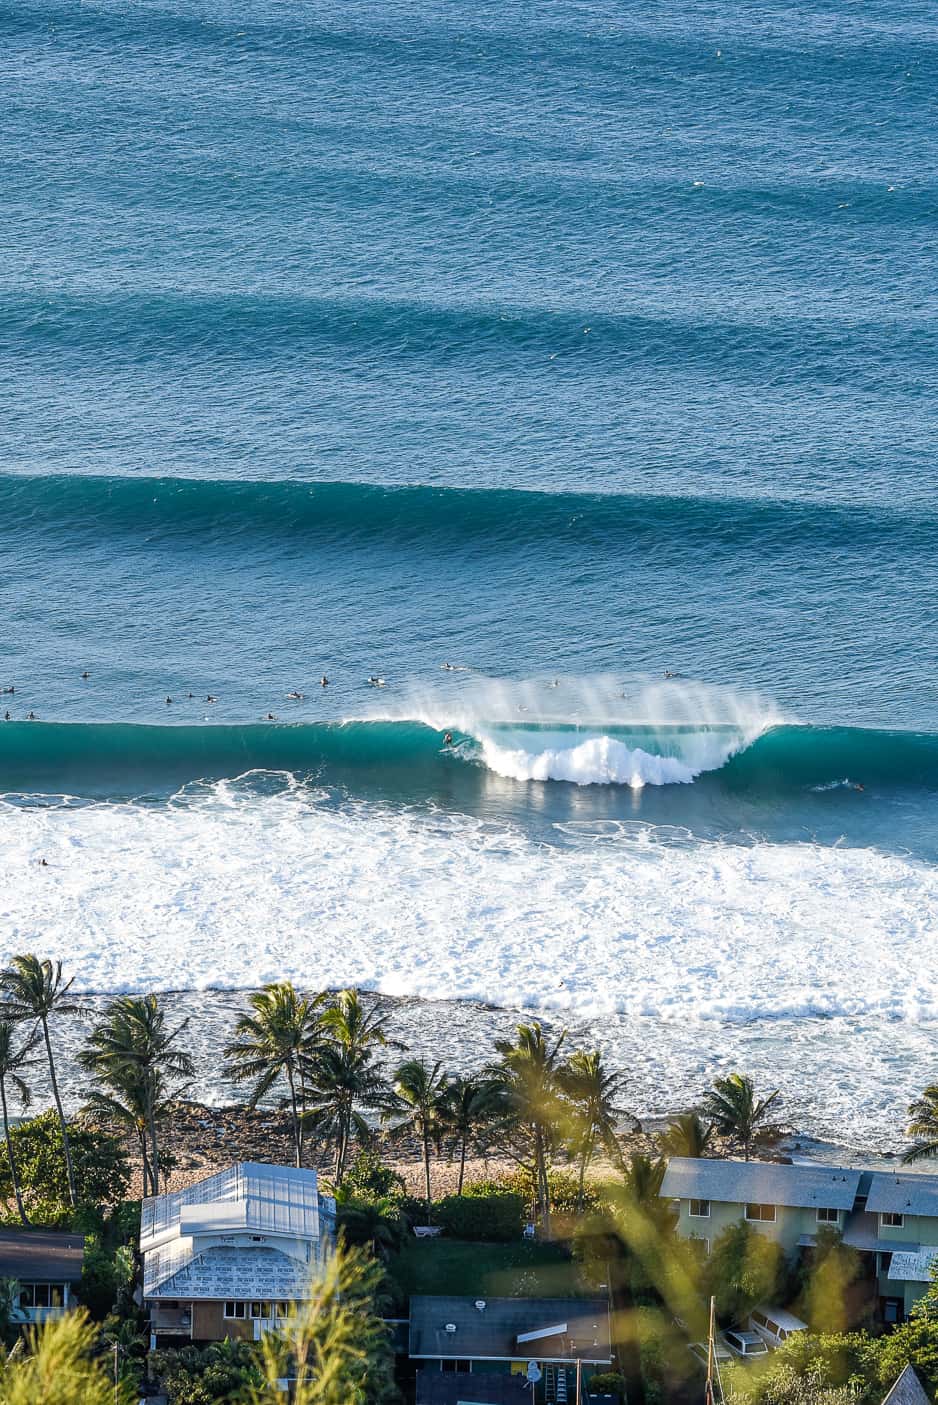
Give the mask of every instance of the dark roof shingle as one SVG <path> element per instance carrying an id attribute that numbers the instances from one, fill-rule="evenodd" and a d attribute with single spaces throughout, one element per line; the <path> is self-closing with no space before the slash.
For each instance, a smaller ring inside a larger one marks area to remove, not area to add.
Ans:
<path id="1" fill-rule="evenodd" d="M 472 1359 L 577 1359 L 606 1362 L 611 1359 L 609 1313 L 605 1298 L 566 1299 L 488 1298 L 480 1310 L 473 1298 L 449 1296 L 415 1296 L 410 1299 L 409 1353 L 412 1357 Z M 518 1344 L 518 1335 L 562 1327 L 565 1331 Z M 456 1328 L 448 1333 L 446 1325 Z"/>
<path id="2" fill-rule="evenodd" d="M 84 1235 L 34 1230 L 0 1229 L 0 1278 L 12 1278 L 25 1281 L 77 1282 L 83 1273 Z"/>

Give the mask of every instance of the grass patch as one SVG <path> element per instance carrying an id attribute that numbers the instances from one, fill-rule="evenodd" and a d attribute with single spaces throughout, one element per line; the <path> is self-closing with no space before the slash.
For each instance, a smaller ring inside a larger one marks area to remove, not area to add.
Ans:
<path id="1" fill-rule="evenodd" d="M 441 1239 L 409 1239 L 390 1265 L 390 1273 L 401 1296 L 406 1298 L 413 1294 L 436 1295 L 464 1295 L 474 1297 L 562 1297 L 588 1295 L 595 1290 L 584 1279 L 565 1244 L 558 1242 L 516 1241 L 505 1243 L 490 1243 Z"/>

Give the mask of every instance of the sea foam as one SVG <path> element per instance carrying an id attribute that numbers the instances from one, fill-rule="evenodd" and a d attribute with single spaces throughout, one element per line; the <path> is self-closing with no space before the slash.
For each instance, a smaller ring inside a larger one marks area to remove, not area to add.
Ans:
<path id="1" fill-rule="evenodd" d="M 37 949 L 66 961 L 82 989 L 99 991 L 248 986 L 288 976 L 303 984 L 359 985 L 394 994 L 469 998 L 535 1010 L 566 1010 L 583 1017 L 618 1011 L 665 1021 L 761 1021 L 842 1016 L 911 1021 L 938 1017 L 938 991 L 931 948 L 938 903 L 938 869 L 875 850 L 810 844 L 716 843 L 658 833 L 653 825 L 604 826 L 601 835 L 566 825 L 555 847 L 536 840 L 519 827 L 448 813 L 345 800 L 285 779 L 256 778 L 193 787 L 168 806 L 108 803 L 28 809 L 0 803 L 0 954 Z"/>

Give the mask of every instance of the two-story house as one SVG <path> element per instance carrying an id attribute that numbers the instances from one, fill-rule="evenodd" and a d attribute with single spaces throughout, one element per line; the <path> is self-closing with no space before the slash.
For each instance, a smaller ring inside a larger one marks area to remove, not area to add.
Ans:
<path id="1" fill-rule="evenodd" d="M 244 1161 L 182 1190 L 143 1200 L 140 1245 L 144 1270 L 143 1298 L 150 1315 L 151 1345 L 181 1345 L 181 1339 L 207 1343 L 228 1337 L 254 1340 L 288 1313 L 292 1305 L 309 1297 L 310 1285 L 335 1241 L 335 1201 L 319 1194 L 316 1172 Z"/>
<path id="2" fill-rule="evenodd" d="M 839 1230 L 845 1243 L 859 1251 L 884 1323 L 901 1322 L 928 1287 L 932 1261 L 938 1257 L 938 1176 L 872 1171 L 801 1164 L 795 1165 L 686 1158 L 672 1158 L 662 1184 L 661 1195 L 675 1203 L 678 1232 L 686 1238 L 698 1239 L 707 1254 L 724 1228 L 742 1221 L 779 1244 L 789 1259 L 814 1245 L 819 1228 L 826 1226 Z"/>

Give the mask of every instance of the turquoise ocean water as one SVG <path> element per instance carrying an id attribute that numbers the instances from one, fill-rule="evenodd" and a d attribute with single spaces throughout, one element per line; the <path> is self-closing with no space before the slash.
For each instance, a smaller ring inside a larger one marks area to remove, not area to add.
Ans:
<path id="1" fill-rule="evenodd" d="M 702 1077 L 685 1030 L 750 1030 L 753 1067 L 786 1068 L 791 1095 L 807 1064 L 844 1052 L 837 1093 L 818 1094 L 806 1116 L 892 1126 L 904 1094 L 934 1071 L 938 894 L 938 493 L 935 486 L 938 30 L 926 4 L 685 4 L 679 7 L 545 0 L 525 5 L 191 0 L 19 0 L 0 5 L 0 580 L 0 718 L 0 910 L 8 949 L 35 942 L 78 962 L 89 989 L 236 987 L 283 975 L 653 1025 L 662 1068 L 676 1085 Z"/>

